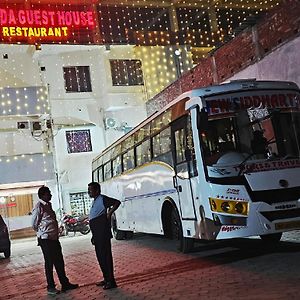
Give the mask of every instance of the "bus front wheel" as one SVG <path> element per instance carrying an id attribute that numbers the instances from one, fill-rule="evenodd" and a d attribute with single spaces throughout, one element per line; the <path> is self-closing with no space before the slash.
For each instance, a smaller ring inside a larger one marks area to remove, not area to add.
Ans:
<path id="1" fill-rule="evenodd" d="M 179 214 L 176 208 L 172 208 L 171 217 L 171 233 L 172 239 L 177 240 L 178 244 L 177 249 L 183 253 L 187 253 L 191 251 L 194 245 L 194 240 L 191 238 L 187 238 L 183 236 L 182 224 L 180 218 Z"/>
<path id="2" fill-rule="evenodd" d="M 279 242 L 282 236 L 282 232 L 278 233 L 276 233 L 264 235 L 261 235 L 260 238 L 265 242 L 270 243 L 274 243 Z"/>

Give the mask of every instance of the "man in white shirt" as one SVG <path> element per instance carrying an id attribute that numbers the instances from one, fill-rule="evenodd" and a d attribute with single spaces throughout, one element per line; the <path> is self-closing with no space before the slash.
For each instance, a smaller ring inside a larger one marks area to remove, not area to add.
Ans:
<path id="1" fill-rule="evenodd" d="M 45 265 L 45 271 L 47 282 L 47 291 L 48 295 L 55 295 L 61 292 L 57 288 L 56 290 L 53 274 L 53 267 L 54 265 L 59 279 L 62 286 L 62 292 L 69 290 L 78 288 L 78 284 L 72 284 L 67 277 L 65 271 L 65 266 L 61 246 L 58 235 L 58 225 L 55 213 L 53 210 L 50 202 L 52 197 L 51 193 L 48 187 L 42 186 L 38 191 L 39 200 L 34 208 L 32 212 L 32 227 L 37 232 L 38 244 L 41 248 L 44 257 Z"/>

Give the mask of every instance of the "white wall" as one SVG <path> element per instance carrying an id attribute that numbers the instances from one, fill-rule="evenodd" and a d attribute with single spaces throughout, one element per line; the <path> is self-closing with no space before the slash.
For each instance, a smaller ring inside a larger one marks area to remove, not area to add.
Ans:
<path id="1" fill-rule="evenodd" d="M 106 129 L 104 125 L 105 118 L 112 117 L 116 119 L 119 124 L 125 124 L 129 127 L 133 127 L 146 118 L 144 88 L 139 86 L 115 87 L 112 83 L 109 59 L 125 59 L 136 58 L 132 46 L 126 46 L 112 47 L 111 51 L 106 51 L 104 46 L 56 46 L 55 51 L 52 45 L 46 46 L 42 45 L 42 49 L 38 54 L 39 64 L 45 68 L 42 78 L 43 83 L 49 86 L 49 95 L 51 103 L 51 110 L 54 123 L 54 130 L 57 170 L 65 210 L 69 211 L 69 193 L 87 191 L 87 185 L 91 180 L 91 161 L 105 148 L 125 133 L 119 129 Z M 92 92 L 84 93 L 65 93 L 63 70 L 63 66 L 90 66 Z M 93 151 L 86 153 L 67 153 L 66 130 L 90 129 Z"/>
<path id="2" fill-rule="evenodd" d="M 87 191 L 87 185 L 91 179 L 91 162 L 102 150 L 124 134 L 124 130 L 135 126 L 146 118 L 145 102 L 151 93 L 147 92 L 148 87 L 162 88 L 172 82 L 175 78 L 175 70 L 172 58 L 166 69 L 161 67 L 157 73 L 152 71 L 155 66 L 147 67 L 154 49 L 129 46 L 114 46 L 108 51 L 102 46 L 41 45 L 41 50 L 36 50 L 34 46 L 18 45 L 10 46 L 6 45 L 0 46 L 1 51 L 8 54 L 8 59 L 1 62 L 0 69 L 0 87 L 47 86 L 49 102 L 53 121 L 53 131 L 55 150 L 54 160 L 61 193 L 57 193 L 53 200 L 54 207 L 59 207 L 58 197 L 65 201 L 65 206 L 68 210 L 69 193 Z M 18 154 L 30 154 L 36 153 L 41 155 L 47 151 L 46 142 L 33 138 L 30 131 L 9 131 L 2 130 L 0 134 L 0 155 L 11 157 Z M 113 86 L 109 59 L 141 59 L 143 67 L 145 86 Z M 69 66 L 90 66 L 92 92 L 82 93 L 66 93 L 64 83 L 63 68 Z M 93 151 L 86 153 L 67 153 L 66 130 L 76 130 L 79 129 L 90 129 Z M 168 57 L 172 49 L 155 47 L 155 58 L 162 66 L 164 63 L 163 58 Z M 19 173 L 15 180 L 26 181 L 26 175 L 21 173 L 18 165 L 12 163 L 11 170 L 6 170 L 12 174 Z M 110 129 L 105 128 L 104 121 L 109 117 L 116 119 L 117 127 Z M 15 119 L 9 120 L 0 116 L 0 124 L 7 128 L 15 125 Z M 55 174 L 52 167 L 52 177 L 47 180 L 52 189 L 59 190 L 55 183 Z M 42 169 L 35 165 L 29 166 L 27 174 L 31 168 L 33 174 L 45 178 L 38 172 Z M 191 64 L 189 58 L 184 58 L 183 69 Z M 166 76 L 170 70 L 170 77 Z M 51 145 L 51 134 L 49 141 Z"/>

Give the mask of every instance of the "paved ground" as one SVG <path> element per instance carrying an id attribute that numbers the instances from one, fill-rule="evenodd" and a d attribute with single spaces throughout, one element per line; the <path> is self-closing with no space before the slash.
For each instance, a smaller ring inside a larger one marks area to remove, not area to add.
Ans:
<path id="1" fill-rule="evenodd" d="M 73 283 L 80 283 L 80 288 L 54 297 L 46 296 L 45 282 L 41 252 L 34 239 L 28 239 L 13 241 L 11 258 L 7 260 L 0 254 L 0 299 L 132 299 L 136 300 L 147 299 L 249 299 L 254 300 L 300 299 L 300 231 L 294 231 L 284 235 L 283 240 L 277 247 L 267 247 L 258 239 L 242 239 L 226 242 L 198 243 L 194 253 L 186 254 L 177 253 L 174 242 L 155 236 L 137 234 L 133 240 L 125 241 L 113 241 L 113 251 L 118 289 L 104 291 L 94 284 L 101 278 L 93 247 L 90 243 L 90 235 L 61 238 L 66 264 L 67 273 Z"/>

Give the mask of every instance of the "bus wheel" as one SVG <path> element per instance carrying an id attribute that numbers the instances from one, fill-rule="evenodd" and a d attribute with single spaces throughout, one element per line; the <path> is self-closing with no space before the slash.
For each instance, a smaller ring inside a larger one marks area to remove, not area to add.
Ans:
<path id="1" fill-rule="evenodd" d="M 195 241 L 191 238 L 187 238 L 183 237 L 182 225 L 178 211 L 174 208 L 172 209 L 171 218 L 171 225 L 172 239 L 177 240 L 178 244 L 177 249 L 183 253 L 187 253 L 191 251 L 193 247 Z"/>
<path id="2" fill-rule="evenodd" d="M 113 232 L 114 238 L 117 240 L 122 240 L 126 239 L 126 231 L 119 230 L 117 227 L 117 220 L 115 214 L 113 214 L 111 218 L 111 225 Z"/>
<path id="3" fill-rule="evenodd" d="M 282 232 L 278 233 L 264 235 L 260 235 L 260 238 L 265 242 L 270 243 L 274 243 L 279 242 L 282 236 Z"/>

